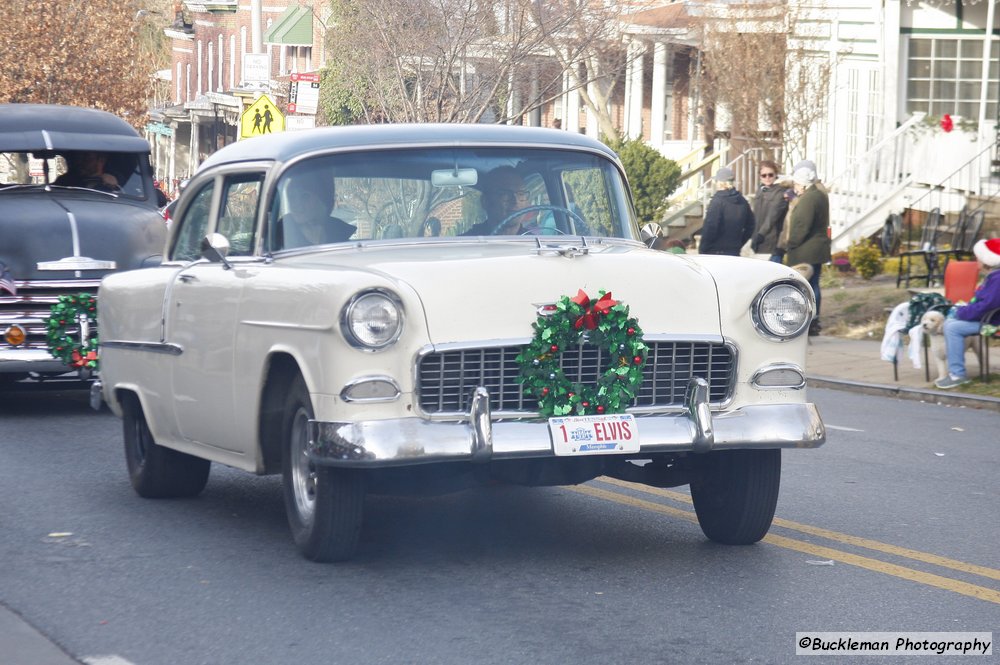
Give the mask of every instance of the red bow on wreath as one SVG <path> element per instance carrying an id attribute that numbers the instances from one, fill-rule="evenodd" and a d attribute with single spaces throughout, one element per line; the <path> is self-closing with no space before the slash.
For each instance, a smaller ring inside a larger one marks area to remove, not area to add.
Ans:
<path id="1" fill-rule="evenodd" d="M 81 356 L 79 352 L 74 350 L 72 354 L 72 361 L 70 364 L 71 367 L 84 367 L 89 361 L 96 361 L 98 357 L 97 353 L 93 351 L 88 352 L 85 356 Z"/>
<path id="2" fill-rule="evenodd" d="M 954 127 L 954 122 L 949 114 L 944 114 L 941 119 L 940 124 L 941 127 L 944 132 L 948 133 L 952 131 Z"/>
<path id="3" fill-rule="evenodd" d="M 574 327 L 578 329 L 585 326 L 589 330 L 594 330 L 597 326 L 599 317 L 608 313 L 612 307 L 618 303 L 613 300 L 610 292 L 606 293 L 597 301 L 592 301 L 581 288 L 571 301 L 581 306 L 584 310 L 584 314 L 579 317 L 574 323 Z"/>

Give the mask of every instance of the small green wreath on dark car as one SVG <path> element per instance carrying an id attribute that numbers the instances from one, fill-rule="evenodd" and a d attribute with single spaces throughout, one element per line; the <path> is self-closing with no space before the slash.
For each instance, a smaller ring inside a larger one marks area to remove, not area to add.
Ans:
<path id="1" fill-rule="evenodd" d="M 724 256 L 677 255 L 651 250 L 642 242 L 625 175 L 613 151 L 577 132 L 487 125 L 382 125 L 316 129 L 240 141 L 209 156 L 177 202 L 162 266 L 105 277 L 99 293 L 101 395 L 123 422 L 125 456 L 133 488 L 144 498 L 194 496 L 207 485 L 213 463 L 281 477 L 285 510 L 293 539 L 304 556 L 320 562 L 353 557 L 363 530 L 366 496 L 383 493 L 437 493 L 486 484 L 553 485 L 584 483 L 602 475 L 663 487 L 690 485 L 699 524 L 709 539 L 747 545 L 765 537 L 772 520 L 780 483 L 781 448 L 815 448 L 826 440 L 822 420 L 805 393 L 806 332 L 813 313 L 812 289 L 793 269 L 772 262 Z"/>

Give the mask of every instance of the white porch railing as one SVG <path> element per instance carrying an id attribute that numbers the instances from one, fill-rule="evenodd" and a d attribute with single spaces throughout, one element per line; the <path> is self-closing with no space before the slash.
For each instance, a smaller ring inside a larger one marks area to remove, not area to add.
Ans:
<path id="1" fill-rule="evenodd" d="M 910 129 L 923 120 L 923 114 L 915 114 L 829 182 L 825 183 L 830 193 L 830 219 L 831 235 L 834 251 L 844 250 L 855 240 L 869 235 L 882 226 L 885 217 L 893 207 L 900 208 L 899 201 L 913 180 L 912 150 L 914 142 Z"/>

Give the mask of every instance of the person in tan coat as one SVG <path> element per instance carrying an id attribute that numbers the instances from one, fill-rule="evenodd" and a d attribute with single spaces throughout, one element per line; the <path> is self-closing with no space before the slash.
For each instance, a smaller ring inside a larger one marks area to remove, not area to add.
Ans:
<path id="1" fill-rule="evenodd" d="M 829 235 L 829 199 L 826 189 L 818 185 L 815 170 L 807 165 L 800 165 L 793 173 L 793 183 L 796 197 L 789 209 L 785 238 L 786 261 L 790 265 L 805 264 L 811 266 L 812 272 L 809 281 L 813 289 L 816 303 L 816 314 L 810 325 L 809 335 L 818 335 L 821 328 L 819 320 L 821 304 L 820 280 L 822 265 L 830 261 L 831 255 L 831 241 Z"/>

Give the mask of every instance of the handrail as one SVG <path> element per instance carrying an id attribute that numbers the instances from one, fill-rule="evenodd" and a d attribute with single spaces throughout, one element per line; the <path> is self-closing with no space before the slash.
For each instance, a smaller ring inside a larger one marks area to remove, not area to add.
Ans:
<path id="1" fill-rule="evenodd" d="M 830 226 L 834 243 L 864 234 L 857 231 L 858 227 L 879 216 L 886 203 L 902 193 L 911 181 L 912 165 L 908 157 L 912 147 L 912 141 L 906 132 L 924 119 L 924 113 L 915 113 L 909 119 L 871 147 L 868 151 L 826 184 L 830 194 Z"/>

